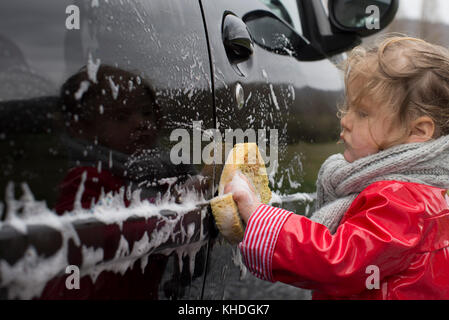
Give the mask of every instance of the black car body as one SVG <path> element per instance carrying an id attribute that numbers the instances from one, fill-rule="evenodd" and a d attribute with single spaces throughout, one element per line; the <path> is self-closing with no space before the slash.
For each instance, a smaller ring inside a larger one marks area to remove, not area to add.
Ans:
<path id="1" fill-rule="evenodd" d="M 336 28 L 329 17 L 324 20 L 318 13 L 327 11 L 322 1 L 234 0 L 38 0 L 3 0 L 0 4 L 0 188 L 6 195 L 1 201 L 0 242 L 0 298 L 10 299 L 221 299 L 227 284 L 226 273 L 239 272 L 238 251 L 219 236 L 207 203 L 216 193 L 227 143 L 231 145 L 242 137 L 265 145 L 272 189 L 277 196 L 273 202 L 285 208 L 305 213 L 313 198 L 301 184 L 304 164 L 297 142 L 322 143 L 336 140 L 339 130 L 335 107 L 343 93 L 343 80 L 333 61 L 340 59 L 340 54 L 359 43 L 361 32 Z M 211 150 L 222 156 L 210 160 Z"/>

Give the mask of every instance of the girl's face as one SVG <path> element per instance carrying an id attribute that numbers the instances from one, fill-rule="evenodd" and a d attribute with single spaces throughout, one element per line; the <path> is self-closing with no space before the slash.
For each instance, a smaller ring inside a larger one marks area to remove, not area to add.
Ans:
<path id="1" fill-rule="evenodd" d="M 342 131 L 340 136 L 345 145 L 344 157 L 348 162 L 352 162 L 356 160 L 376 153 L 380 151 L 380 145 L 387 145 L 391 148 L 390 141 L 396 141 L 404 133 L 395 114 L 391 109 L 391 107 L 380 104 L 376 104 L 373 99 L 365 98 L 356 106 L 349 105 L 347 111 L 341 119 L 341 123 Z"/>

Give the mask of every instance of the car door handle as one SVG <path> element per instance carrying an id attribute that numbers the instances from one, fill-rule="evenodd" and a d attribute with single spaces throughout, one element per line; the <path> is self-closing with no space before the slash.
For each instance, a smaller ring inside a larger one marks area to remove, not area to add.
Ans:
<path id="1" fill-rule="evenodd" d="M 222 33 L 224 46 L 229 58 L 232 62 L 237 63 L 246 60 L 250 58 L 254 51 L 252 38 L 246 25 L 240 18 L 232 14 L 228 14 L 224 17 L 223 24 Z"/>

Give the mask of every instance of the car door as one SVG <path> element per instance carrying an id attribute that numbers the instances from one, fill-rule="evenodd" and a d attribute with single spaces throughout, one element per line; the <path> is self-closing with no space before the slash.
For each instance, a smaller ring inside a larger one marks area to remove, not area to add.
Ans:
<path id="1" fill-rule="evenodd" d="M 319 52 L 314 50 L 301 34 L 301 14 L 296 1 L 260 0 L 240 1 L 236 0 L 216 1 L 202 0 L 207 29 L 213 68 L 214 100 L 218 127 L 223 135 L 223 139 L 234 144 L 237 139 L 224 137 L 227 132 L 247 132 L 239 137 L 246 141 L 257 142 L 266 161 L 270 184 L 273 193 L 272 204 L 305 215 L 309 214 L 314 197 L 316 173 L 325 157 L 340 150 L 335 143 L 338 139 L 339 123 L 336 117 L 337 103 L 343 92 L 343 81 L 336 67 Z M 261 291 L 247 283 L 241 285 L 237 283 L 240 274 L 246 272 L 240 261 L 238 249 L 220 241 L 214 242 L 209 263 L 211 272 L 207 276 L 204 298 L 220 298 L 243 299 L 266 298 Z"/>
<path id="2" fill-rule="evenodd" d="M 8 299 L 88 299 L 125 298 L 154 299 L 201 298 L 206 257 L 209 220 L 207 206 L 196 203 L 213 196 L 213 164 L 206 165 L 192 156 L 188 150 L 202 145 L 200 128 L 215 128 L 208 47 L 200 6 L 197 0 L 75 1 L 52 1 L 3 0 L 0 5 L 0 188 L 5 197 L 0 200 L 0 297 Z"/>

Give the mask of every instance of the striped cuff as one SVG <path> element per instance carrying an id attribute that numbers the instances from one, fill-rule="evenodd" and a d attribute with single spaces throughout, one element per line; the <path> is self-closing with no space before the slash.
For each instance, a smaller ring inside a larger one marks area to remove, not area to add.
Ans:
<path id="1" fill-rule="evenodd" d="M 261 204 L 251 216 L 247 224 L 243 241 L 239 244 L 239 248 L 242 254 L 243 261 L 252 274 L 261 279 L 273 282 L 272 271 L 272 258 L 279 233 L 288 217 L 293 213 L 283 209 Z"/>

